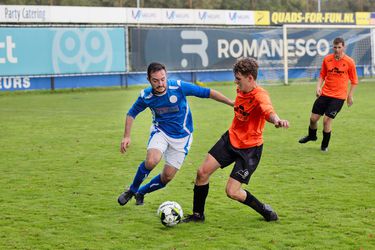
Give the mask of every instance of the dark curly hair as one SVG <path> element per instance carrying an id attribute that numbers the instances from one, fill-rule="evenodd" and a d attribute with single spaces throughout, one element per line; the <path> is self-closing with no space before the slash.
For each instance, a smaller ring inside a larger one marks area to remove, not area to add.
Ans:
<path id="1" fill-rule="evenodd" d="M 257 79 L 258 71 L 259 66 L 257 60 L 253 58 L 248 57 L 246 58 L 239 58 L 236 62 L 233 67 L 233 71 L 235 74 L 238 73 L 242 74 L 242 75 L 248 77 L 246 76 L 252 75 L 255 81 Z"/>

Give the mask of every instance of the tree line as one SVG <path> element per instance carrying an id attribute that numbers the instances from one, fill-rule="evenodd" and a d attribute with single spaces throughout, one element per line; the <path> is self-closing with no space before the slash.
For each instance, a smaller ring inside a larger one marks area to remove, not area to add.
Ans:
<path id="1" fill-rule="evenodd" d="M 370 12 L 375 11 L 375 0 L 289 0 L 212 0 L 156 0 L 0 0 L 0 4 L 5 5 L 45 5 L 68 6 L 92 6 L 115 7 L 131 7 L 152 8 L 181 8 L 204 9 L 220 9 L 243 10 L 262 10 L 275 11 L 298 12 L 317 12 L 319 5 L 322 12 L 355 12 L 359 11 Z"/>

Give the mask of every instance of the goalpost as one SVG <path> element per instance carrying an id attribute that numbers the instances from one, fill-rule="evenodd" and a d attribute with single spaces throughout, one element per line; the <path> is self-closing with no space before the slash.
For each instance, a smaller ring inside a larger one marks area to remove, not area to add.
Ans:
<path id="1" fill-rule="evenodd" d="M 319 73 L 322 61 L 327 54 L 332 53 L 332 42 L 334 38 L 339 37 L 344 38 L 346 50 L 346 54 L 353 58 L 356 63 L 357 69 L 357 73 L 359 77 L 372 77 L 375 73 L 375 26 L 369 26 L 365 25 L 361 26 L 349 25 L 298 25 L 288 24 L 283 26 L 283 55 L 284 77 L 284 84 L 289 84 L 291 79 L 305 80 L 310 81 L 319 77 Z"/>

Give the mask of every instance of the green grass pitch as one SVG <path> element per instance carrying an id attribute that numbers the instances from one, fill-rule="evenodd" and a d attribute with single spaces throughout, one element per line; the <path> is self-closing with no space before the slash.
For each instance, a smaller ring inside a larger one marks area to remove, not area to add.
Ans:
<path id="1" fill-rule="evenodd" d="M 281 118 L 288 119 L 291 125 L 289 129 L 275 129 L 271 124 L 267 124 L 264 135 L 265 143 L 261 162 L 247 187 L 252 192 L 262 201 L 272 205 L 281 219 L 275 223 L 267 223 L 247 207 L 226 197 L 225 186 L 231 167 L 218 171 L 211 177 L 209 194 L 206 206 L 206 222 L 202 224 L 180 224 L 173 228 L 164 228 L 156 214 L 157 207 L 164 201 L 173 200 L 180 203 L 186 215 L 192 210 L 193 187 L 196 171 L 210 148 L 230 125 L 233 115 L 231 108 L 212 100 L 189 97 L 195 128 L 193 145 L 184 165 L 168 187 L 145 196 L 145 206 L 135 206 L 134 199 L 124 207 L 117 205 L 117 197 L 132 180 L 138 164 L 145 158 L 145 150 L 152 116 L 148 110 L 139 115 L 134 122 L 131 147 L 125 155 L 120 155 L 119 146 L 123 131 L 124 116 L 138 95 L 140 88 L 134 87 L 124 90 L 115 89 L 96 91 L 63 91 L 59 93 L 0 94 L 0 249 L 355 249 L 375 249 L 375 83 L 366 82 L 359 85 L 355 94 L 354 104 L 350 109 L 345 105 L 334 122 L 329 153 L 320 153 L 321 121 L 319 125 L 318 141 L 302 145 L 296 141 L 307 132 L 309 116 L 314 99 L 314 85 L 267 86 L 275 108 Z M 233 83 L 211 86 L 231 97 L 235 98 L 235 87 Z M 161 171 L 161 164 L 150 175 L 147 181 Z"/>

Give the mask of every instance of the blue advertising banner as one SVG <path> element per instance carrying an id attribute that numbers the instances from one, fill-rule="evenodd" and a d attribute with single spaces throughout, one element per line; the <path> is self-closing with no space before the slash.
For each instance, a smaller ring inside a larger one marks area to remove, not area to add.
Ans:
<path id="1" fill-rule="evenodd" d="M 145 71 L 149 62 L 158 61 L 165 63 L 169 70 L 197 70 L 230 69 L 237 58 L 242 57 L 253 57 L 257 59 L 261 67 L 283 67 L 284 61 L 284 47 L 282 29 L 278 28 L 221 29 L 216 28 L 167 28 L 134 28 L 130 29 L 131 50 L 130 51 L 131 71 Z M 346 42 L 346 53 L 354 59 L 358 65 L 371 64 L 371 38 L 369 29 L 310 29 L 300 28 L 288 30 L 287 50 L 288 67 L 320 67 L 323 57 L 332 52 L 332 42 L 335 37 L 343 37 Z"/>
<path id="2" fill-rule="evenodd" d="M 324 56 L 330 53 L 333 53 L 332 46 L 333 40 L 337 37 L 342 37 L 345 42 L 345 53 L 354 59 L 357 66 L 371 64 L 371 30 L 366 28 L 362 29 L 335 29 L 333 28 L 317 29 L 293 28 L 293 29 L 288 30 L 288 67 L 306 67 L 321 66 Z"/>
<path id="3" fill-rule="evenodd" d="M 0 76 L 42 75 L 78 74 L 97 73 L 122 72 L 126 70 L 125 60 L 126 56 L 125 51 L 125 37 L 123 28 L 0 28 Z"/>

